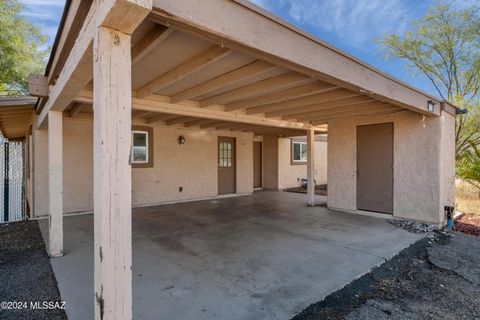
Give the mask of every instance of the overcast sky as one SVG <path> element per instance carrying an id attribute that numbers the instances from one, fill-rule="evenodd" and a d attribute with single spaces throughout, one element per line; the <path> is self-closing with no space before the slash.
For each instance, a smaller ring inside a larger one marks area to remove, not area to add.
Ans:
<path id="1" fill-rule="evenodd" d="M 436 95 L 426 79 L 420 76 L 414 77 L 408 71 L 402 61 L 394 60 L 385 60 L 385 54 L 375 41 L 390 33 L 406 31 L 411 22 L 425 14 L 428 8 L 436 0 L 250 0 L 256 4 L 313 35 L 395 77 Z M 24 5 L 23 14 L 37 26 L 47 35 L 49 44 L 53 43 L 65 2 L 64 0 L 20 0 Z M 479 0 L 453 0 L 457 6 L 470 6 Z"/>

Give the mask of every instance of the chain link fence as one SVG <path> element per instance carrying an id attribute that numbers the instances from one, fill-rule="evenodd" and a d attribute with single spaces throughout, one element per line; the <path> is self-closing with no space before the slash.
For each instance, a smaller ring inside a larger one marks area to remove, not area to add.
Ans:
<path id="1" fill-rule="evenodd" d="M 25 164 L 24 160 L 25 148 L 24 143 L 18 142 L 9 142 L 1 137 L 0 138 L 0 219 L 0 223 L 6 222 L 17 221 L 25 219 L 26 213 L 25 186 L 24 168 Z"/>

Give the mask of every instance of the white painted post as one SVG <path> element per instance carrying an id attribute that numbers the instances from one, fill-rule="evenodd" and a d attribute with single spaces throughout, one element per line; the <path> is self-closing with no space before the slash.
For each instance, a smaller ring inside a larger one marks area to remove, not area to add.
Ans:
<path id="1" fill-rule="evenodd" d="M 315 138 L 315 131 L 311 129 L 307 131 L 307 177 L 308 181 L 307 188 L 307 206 L 315 206 L 315 184 L 314 180 L 315 166 L 314 152 Z"/>
<path id="2" fill-rule="evenodd" d="M 48 252 L 51 257 L 58 257 L 63 255 L 63 167 L 62 152 L 63 120 L 61 111 L 49 111 L 48 116 L 48 160 L 49 176 L 48 180 L 49 208 L 49 235 Z"/>
<path id="3" fill-rule="evenodd" d="M 132 244 L 131 173 L 130 158 L 131 138 L 131 36 L 122 32 L 100 26 L 94 37 L 94 240 L 95 319 L 132 319 Z"/>

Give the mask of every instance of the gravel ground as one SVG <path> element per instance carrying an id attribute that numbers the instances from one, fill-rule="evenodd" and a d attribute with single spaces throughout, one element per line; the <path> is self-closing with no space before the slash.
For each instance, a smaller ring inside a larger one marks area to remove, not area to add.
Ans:
<path id="1" fill-rule="evenodd" d="M 338 291 L 331 294 L 321 301 L 310 306 L 296 316 L 291 320 L 344 319 L 378 319 L 480 319 L 480 238 L 475 237 L 456 232 L 448 233 L 435 233 L 434 237 L 424 238 L 403 251 L 392 259 Z"/>
<path id="2" fill-rule="evenodd" d="M 0 301 L 10 303 L 5 307 L 4 302 L 0 311 L 0 319 L 67 319 L 65 312 L 61 307 L 61 300 L 58 288 L 38 225 L 37 221 L 25 221 L 0 225 Z M 34 304 L 38 302 L 38 307 Z"/>

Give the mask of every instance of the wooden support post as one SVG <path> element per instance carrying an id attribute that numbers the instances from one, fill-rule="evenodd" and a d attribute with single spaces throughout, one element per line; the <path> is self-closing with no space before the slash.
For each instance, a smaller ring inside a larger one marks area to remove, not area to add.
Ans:
<path id="1" fill-rule="evenodd" d="M 131 94 L 131 35 L 104 27 L 99 27 L 94 39 L 94 180 L 94 241 L 95 319 L 132 319 L 132 247 L 131 168 L 130 164 L 132 99 Z"/>
<path id="2" fill-rule="evenodd" d="M 307 206 L 315 206 L 315 161 L 314 156 L 315 134 L 315 130 L 307 130 L 307 177 L 308 181 L 307 188 Z"/>
<path id="3" fill-rule="evenodd" d="M 48 181 L 49 207 L 49 238 L 48 249 L 50 257 L 58 257 L 63 255 L 63 169 L 62 150 L 63 124 L 62 111 L 50 111 L 48 114 L 48 159 L 49 177 Z"/>

